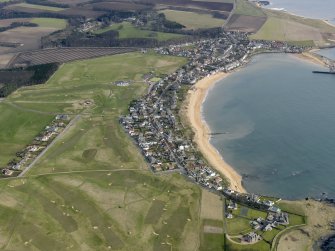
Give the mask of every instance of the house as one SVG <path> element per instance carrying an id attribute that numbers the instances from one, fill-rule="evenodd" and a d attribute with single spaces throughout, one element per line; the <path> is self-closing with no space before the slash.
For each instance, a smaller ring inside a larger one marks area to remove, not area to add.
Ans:
<path id="1" fill-rule="evenodd" d="M 36 145 L 30 145 L 32 146 L 28 146 L 27 149 L 29 152 L 34 152 L 38 151 L 40 147 Z"/>
<path id="2" fill-rule="evenodd" d="M 270 206 L 268 210 L 271 212 L 278 213 L 278 214 L 281 213 L 281 209 L 275 206 Z"/>
<path id="3" fill-rule="evenodd" d="M 3 175 L 7 176 L 11 176 L 13 173 L 13 171 L 9 169 L 5 168 L 6 169 L 2 169 L 2 171 L 1 171 Z"/>
<path id="4" fill-rule="evenodd" d="M 273 228 L 271 223 L 268 223 L 264 225 L 263 230 L 264 231 L 271 231 Z"/>
<path id="5" fill-rule="evenodd" d="M 69 120 L 69 116 L 68 115 L 60 114 L 61 115 L 57 115 L 55 119 L 58 120 Z"/>
<path id="6" fill-rule="evenodd" d="M 230 201 L 228 205 L 228 209 L 238 210 L 237 209 L 237 203 L 236 203 L 232 201 Z"/>
<path id="7" fill-rule="evenodd" d="M 234 216 L 230 213 L 226 213 L 226 218 L 228 219 L 232 219 L 233 217 Z"/>
<path id="8" fill-rule="evenodd" d="M 263 204 L 267 206 L 272 207 L 274 204 L 274 202 L 269 200 L 265 200 L 267 201 L 263 201 Z"/>
<path id="9" fill-rule="evenodd" d="M 250 224 L 254 230 L 259 230 L 261 227 L 259 223 L 260 222 L 255 221 L 251 221 Z"/>
<path id="10" fill-rule="evenodd" d="M 261 237 L 257 234 L 255 232 L 251 232 L 247 234 L 242 237 L 242 241 L 249 243 L 254 243 L 261 239 Z"/>

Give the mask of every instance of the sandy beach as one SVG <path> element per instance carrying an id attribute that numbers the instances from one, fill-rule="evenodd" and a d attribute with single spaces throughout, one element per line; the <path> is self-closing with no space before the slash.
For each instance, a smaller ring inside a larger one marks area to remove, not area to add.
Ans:
<path id="1" fill-rule="evenodd" d="M 213 86 L 216 82 L 227 76 L 229 74 L 221 72 L 205 78 L 196 83 L 196 85 L 189 92 L 187 100 L 187 117 L 195 133 L 195 137 L 194 140 L 198 146 L 199 149 L 212 167 L 214 168 L 223 175 L 229 180 L 231 189 L 241 192 L 246 192 L 241 183 L 242 182 L 242 178 L 230 165 L 225 162 L 219 153 L 210 143 L 210 131 L 207 125 L 203 119 L 201 110 L 203 101 L 205 100 L 209 88 Z"/>
<path id="2" fill-rule="evenodd" d="M 315 55 L 312 53 L 316 50 L 311 50 L 313 51 L 305 52 L 304 52 L 300 54 L 296 54 L 297 57 L 304 60 L 311 62 L 315 64 L 317 64 L 327 67 L 327 66 L 324 61 L 319 58 Z"/>

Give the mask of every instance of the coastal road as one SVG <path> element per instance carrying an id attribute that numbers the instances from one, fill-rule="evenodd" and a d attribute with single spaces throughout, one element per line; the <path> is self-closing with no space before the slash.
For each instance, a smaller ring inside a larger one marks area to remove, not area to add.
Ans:
<path id="1" fill-rule="evenodd" d="M 36 163 L 60 138 L 78 121 L 80 117 L 80 115 L 77 115 L 75 118 L 70 121 L 70 122 L 58 136 L 43 150 L 33 161 L 33 162 L 28 165 L 18 176 L 19 177 L 23 177 Z"/>

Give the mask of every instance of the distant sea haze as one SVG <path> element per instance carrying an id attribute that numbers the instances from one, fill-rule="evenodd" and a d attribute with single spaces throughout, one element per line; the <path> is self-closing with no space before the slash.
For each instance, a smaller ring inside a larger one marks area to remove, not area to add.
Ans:
<path id="1" fill-rule="evenodd" d="M 248 192 L 276 196 L 291 199 L 299 199 L 307 196 L 320 197 L 324 191 L 330 197 L 335 197 L 335 79 L 334 75 L 313 74 L 312 70 L 325 70 L 323 67 L 300 59 L 295 56 L 286 54 L 265 54 L 254 57 L 248 65 L 219 82 L 210 90 L 203 105 L 203 116 L 212 131 L 225 133 L 213 136 L 211 142 L 228 162 L 243 176 L 243 183 Z"/>
<path id="2" fill-rule="evenodd" d="M 335 24 L 335 0 L 269 0 L 271 4 L 267 8 L 284 8 L 286 11 L 291 12 L 297 15 L 326 20 L 334 24 Z"/>

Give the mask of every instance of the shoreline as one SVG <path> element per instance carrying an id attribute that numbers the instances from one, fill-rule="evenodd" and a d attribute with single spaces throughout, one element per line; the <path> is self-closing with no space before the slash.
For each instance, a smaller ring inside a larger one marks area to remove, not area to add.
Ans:
<path id="1" fill-rule="evenodd" d="M 294 55 L 298 58 L 308 62 L 311 63 L 323 66 L 323 67 L 327 67 L 326 63 L 317 57 L 318 56 L 313 55 L 313 49 L 312 51 L 304 52 L 300 54 L 298 54 Z"/>
<path id="2" fill-rule="evenodd" d="M 213 75 L 204 78 L 200 80 L 189 90 L 186 101 L 187 106 L 186 109 L 187 119 L 191 126 L 195 134 L 194 137 L 194 141 L 201 152 L 209 163 L 214 169 L 220 173 L 228 180 L 230 184 L 230 188 L 237 191 L 242 193 L 246 192 L 242 185 L 242 176 L 236 172 L 234 168 L 225 162 L 223 158 L 216 148 L 210 143 L 210 130 L 208 126 L 202 117 L 202 105 L 206 98 L 208 92 L 211 87 L 215 85 L 218 81 L 223 79 L 229 75 L 229 73 L 220 72 Z"/>

